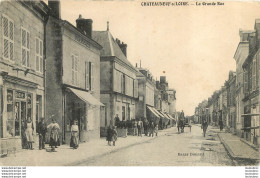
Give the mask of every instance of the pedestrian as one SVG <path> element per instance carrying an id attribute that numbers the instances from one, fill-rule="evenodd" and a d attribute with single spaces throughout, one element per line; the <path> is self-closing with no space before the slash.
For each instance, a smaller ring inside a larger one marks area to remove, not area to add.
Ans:
<path id="1" fill-rule="evenodd" d="M 39 139 L 39 150 L 44 149 L 45 149 L 45 138 L 47 130 L 47 128 L 44 118 L 41 118 L 41 122 L 40 120 L 38 127 Z"/>
<path id="2" fill-rule="evenodd" d="M 33 135 L 34 129 L 34 127 L 32 121 L 30 117 L 28 117 L 26 125 L 26 129 L 25 132 L 27 144 L 27 149 L 31 149 L 32 150 L 34 149 L 32 144 L 34 143 Z"/>
<path id="3" fill-rule="evenodd" d="M 71 127 L 71 136 L 70 147 L 74 148 L 72 149 L 77 149 L 79 146 L 79 137 L 78 139 L 79 135 L 79 129 L 78 124 L 76 120 L 74 120 L 73 125 Z"/>
<path id="4" fill-rule="evenodd" d="M 111 141 L 113 142 L 113 146 L 115 146 L 115 142 L 117 141 L 117 136 L 118 134 L 117 133 L 116 126 L 113 126 L 113 128 L 111 132 L 112 137 Z"/>
<path id="5" fill-rule="evenodd" d="M 202 120 L 202 124 L 203 134 L 205 138 L 207 128 L 208 126 L 207 120 L 205 119 Z"/>
<path id="6" fill-rule="evenodd" d="M 134 136 L 137 135 L 137 122 L 135 118 L 133 121 L 133 134 Z"/>
<path id="7" fill-rule="evenodd" d="M 157 137 L 158 135 L 158 124 L 156 124 L 155 127 L 154 131 Z"/>
<path id="8" fill-rule="evenodd" d="M 149 137 L 152 136 L 153 138 L 154 134 L 154 124 L 152 120 L 149 125 Z"/>
<path id="9" fill-rule="evenodd" d="M 148 129 L 149 123 L 147 119 L 145 117 L 144 119 L 144 123 L 143 124 L 144 128 L 144 132 L 145 136 L 148 136 Z"/>
<path id="10" fill-rule="evenodd" d="M 108 141 L 108 145 L 111 146 L 112 136 L 112 129 L 110 125 L 107 130 L 107 135 L 106 140 Z"/>
<path id="11" fill-rule="evenodd" d="M 223 129 L 223 121 L 221 120 L 219 121 L 220 131 L 224 130 Z"/>
<path id="12" fill-rule="evenodd" d="M 58 142 L 59 140 L 59 132 L 60 128 L 58 124 L 55 119 L 52 119 L 52 123 L 47 126 L 47 129 L 50 129 L 50 141 L 51 151 L 52 149 L 53 153 L 59 144 Z"/>
<path id="13" fill-rule="evenodd" d="M 137 135 L 142 137 L 142 133 L 143 123 L 141 120 L 142 119 L 140 119 L 137 124 L 138 133 L 139 134 Z"/>
<path id="14" fill-rule="evenodd" d="M 119 116 L 118 118 L 118 114 L 116 114 L 116 117 L 114 119 L 114 123 L 109 124 L 113 126 L 118 126 L 120 121 Z"/>
<path id="15" fill-rule="evenodd" d="M 26 132 L 25 133 L 26 129 L 27 125 L 26 127 L 27 124 L 26 121 L 22 120 L 21 123 L 21 131 L 22 145 L 23 150 L 24 149 L 28 149 L 28 145 L 27 141 Z"/>

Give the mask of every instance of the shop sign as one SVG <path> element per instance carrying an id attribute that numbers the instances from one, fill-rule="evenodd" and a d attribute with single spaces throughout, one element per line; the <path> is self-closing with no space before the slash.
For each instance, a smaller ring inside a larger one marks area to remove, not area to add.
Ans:
<path id="1" fill-rule="evenodd" d="M 16 98 L 23 99 L 25 99 L 25 93 L 23 92 L 16 91 Z"/>

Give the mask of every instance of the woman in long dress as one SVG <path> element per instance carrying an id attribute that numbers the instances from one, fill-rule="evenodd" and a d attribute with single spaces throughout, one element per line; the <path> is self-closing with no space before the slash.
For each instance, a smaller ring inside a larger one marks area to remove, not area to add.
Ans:
<path id="1" fill-rule="evenodd" d="M 34 129 L 32 121 L 29 117 L 27 120 L 25 133 L 27 144 L 27 149 L 31 149 L 32 150 L 34 149 L 32 145 L 32 144 L 34 141 L 33 137 L 33 133 Z"/>
<path id="2" fill-rule="evenodd" d="M 116 126 L 113 126 L 113 128 L 111 132 L 112 137 L 111 138 L 112 143 L 113 141 L 113 146 L 115 146 L 115 142 L 117 141 L 118 132 L 117 134 Z"/>
<path id="3" fill-rule="evenodd" d="M 78 139 L 79 135 L 79 130 L 78 125 L 76 119 L 71 127 L 71 138 L 70 147 L 73 147 L 73 149 L 77 149 L 79 146 L 79 137 Z"/>
<path id="4" fill-rule="evenodd" d="M 59 130 L 60 128 L 58 124 L 55 119 L 52 119 L 52 123 L 47 126 L 47 129 L 50 129 L 50 145 L 52 149 L 52 151 L 55 151 L 55 149 L 58 145 L 59 135 Z"/>

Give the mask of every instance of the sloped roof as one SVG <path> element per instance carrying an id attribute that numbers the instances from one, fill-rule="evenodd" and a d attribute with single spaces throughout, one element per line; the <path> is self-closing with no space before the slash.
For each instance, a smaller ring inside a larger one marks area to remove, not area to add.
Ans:
<path id="1" fill-rule="evenodd" d="M 126 57 L 117 43 L 114 39 L 110 31 L 93 31 L 92 36 L 93 39 L 101 45 L 102 45 L 103 49 L 101 51 L 101 56 L 113 56 L 117 57 L 117 58 L 125 63 L 131 67 L 135 70 L 137 71 L 133 65 L 127 60 L 127 57 Z"/>

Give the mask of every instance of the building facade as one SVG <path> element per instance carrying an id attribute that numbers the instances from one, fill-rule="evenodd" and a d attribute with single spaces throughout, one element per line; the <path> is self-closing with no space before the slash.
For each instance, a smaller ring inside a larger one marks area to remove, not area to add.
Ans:
<path id="1" fill-rule="evenodd" d="M 44 116 L 45 108 L 44 87 L 45 83 L 44 78 L 45 71 L 44 64 L 45 57 L 44 48 L 45 44 L 44 37 L 44 26 L 47 18 L 48 8 L 45 3 L 39 2 L 9 1 L 0 2 L 0 17 L 1 21 L 0 26 L 0 90 L 0 128 L 1 148 L 8 142 L 12 142 L 13 147 L 20 149 L 24 143 L 23 135 L 25 134 L 25 124 L 27 120 L 32 120 L 34 127 L 34 135 L 36 135 L 37 125 L 40 118 Z"/>
<path id="2" fill-rule="evenodd" d="M 101 135 L 105 135 L 105 129 L 110 125 L 114 125 L 115 123 L 114 118 L 118 115 L 119 119 L 124 121 L 128 120 L 135 119 L 135 114 L 136 102 L 138 98 L 138 81 L 136 78 L 137 71 L 133 65 L 129 62 L 126 55 L 127 44 L 121 43 L 118 39 L 114 39 L 112 35 L 109 30 L 109 25 L 106 31 L 93 31 L 93 38 L 104 47 L 101 51 L 100 78 L 101 87 L 100 85 L 101 101 L 105 106 L 105 109 L 102 111 L 101 116 L 100 124 L 101 128 Z"/>
<path id="3" fill-rule="evenodd" d="M 244 112 L 244 104 L 242 100 L 244 98 L 244 94 L 243 75 L 243 70 L 242 66 L 246 59 L 249 53 L 249 40 L 250 34 L 254 31 L 244 31 L 240 30 L 239 33 L 240 37 L 240 41 L 238 45 L 237 49 L 235 53 L 234 58 L 236 61 L 236 122 L 237 134 L 241 136 L 242 136 L 242 130 L 241 130 L 244 126 L 244 117 L 242 117 L 242 115 Z"/>
<path id="4" fill-rule="evenodd" d="M 81 142 L 89 141 L 91 139 L 95 139 L 100 137 L 100 108 L 103 104 L 99 102 L 100 100 L 100 51 L 103 47 L 92 39 L 92 19 L 85 19 L 80 16 L 76 21 L 77 27 L 60 18 L 60 1 L 49 1 L 48 4 L 51 10 L 51 15 L 48 20 L 46 27 L 46 100 L 47 104 L 46 108 L 47 112 L 46 114 L 47 122 L 51 122 L 52 118 L 56 120 L 60 126 L 60 141 L 66 144 L 70 143 L 70 129 L 75 119 L 78 123 L 79 129 L 79 138 Z"/>
<path id="5" fill-rule="evenodd" d="M 260 20 L 256 18 L 255 24 L 255 28 L 254 32 L 250 33 L 249 36 L 249 54 L 246 59 L 242 66 L 244 71 L 244 98 L 242 99 L 244 107 L 244 114 L 241 115 L 244 117 L 244 121 L 243 134 L 244 138 L 253 143 L 257 145 L 259 145 L 260 140 L 259 139 L 259 119 L 260 115 L 259 96 L 259 87 L 260 81 L 259 83 L 260 57 L 260 52 L 259 48 L 260 44 Z"/>
<path id="6" fill-rule="evenodd" d="M 236 73 L 232 71 L 230 71 L 229 74 L 229 78 L 226 84 L 227 92 L 227 107 L 228 111 L 227 124 L 227 129 L 233 133 L 236 131 L 236 104 L 235 100 L 236 92 Z"/>

